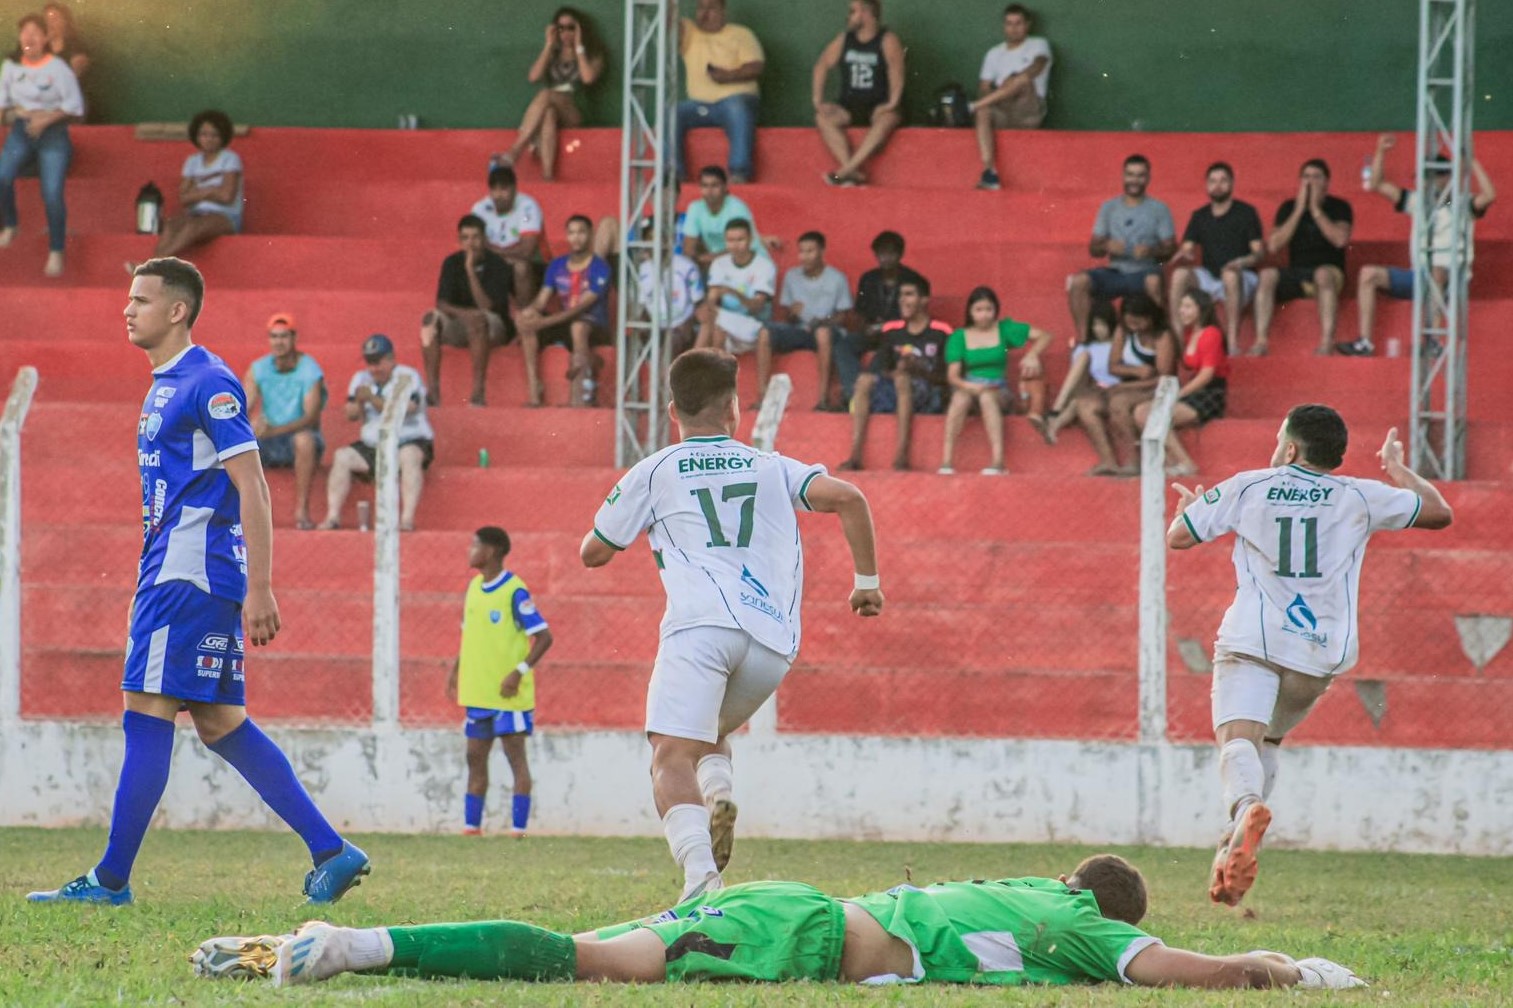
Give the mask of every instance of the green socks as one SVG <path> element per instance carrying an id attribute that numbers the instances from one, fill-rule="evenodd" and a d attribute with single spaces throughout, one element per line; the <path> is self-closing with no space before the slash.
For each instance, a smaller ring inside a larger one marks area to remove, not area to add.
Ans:
<path id="1" fill-rule="evenodd" d="M 423 978 L 450 977 L 480 979 L 511 979 L 533 981 L 568 981 L 576 978 L 576 949 L 572 937 L 515 921 L 483 922 L 387 928 L 395 952 L 388 972 L 419 976 Z"/>

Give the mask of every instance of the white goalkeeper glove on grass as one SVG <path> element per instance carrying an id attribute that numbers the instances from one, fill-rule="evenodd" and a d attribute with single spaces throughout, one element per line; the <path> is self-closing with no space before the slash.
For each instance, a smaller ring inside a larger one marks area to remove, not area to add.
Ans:
<path id="1" fill-rule="evenodd" d="M 1297 987 L 1305 989 L 1322 989 L 1341 990 L 1368 986 L 1366 982 L 1358 977 L 1347 967 L 1324 958 L 1314 957 L 1295 961 L 1301 975 Z"/>

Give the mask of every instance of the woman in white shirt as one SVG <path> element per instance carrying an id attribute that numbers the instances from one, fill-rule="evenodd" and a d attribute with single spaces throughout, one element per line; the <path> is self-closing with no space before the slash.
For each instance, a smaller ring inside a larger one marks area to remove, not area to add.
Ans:
<path id="1" fill-rule="evenodd" d="M 175 256 L 190 248 L 222 235 L 239 233 L 242 229 L 243 209 L 243 166 L 238 154 L 228 148 L 233 135 L 233 124 L 226 114 L 218 110 L 205 110 L 194 116 L 189 125 L 188 136 L 198 150 L 184 161 L 179 188 L 180 212 L 166 220 L 154 250 L 154 256 Z M 129 271 L 136 267 L 128 264 Z"/>
<path id="2" fill-rule="evenodd" d="M 44 272 L 49 277 L 62 275 L 67 217 L 63 188 L 73 153 L 67 123 L 83 117 L 84 107 L 77 79 L 67 63 L 48 51 L 46 25 L 40 15 L 28 14 L 18 21 L 19 58 L 6 60 L 0 70 L 0 122 L 9 127 L 0 156 L 0 247 L 8 246 L 15 237 L 18 219 L 13 182 L 29 164 L 36 164 L 49 232 L 49 252 Z"/>

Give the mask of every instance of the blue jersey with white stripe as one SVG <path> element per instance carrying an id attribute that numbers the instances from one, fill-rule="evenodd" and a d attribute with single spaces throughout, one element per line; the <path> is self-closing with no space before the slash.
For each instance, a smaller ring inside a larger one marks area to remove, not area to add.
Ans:
<path id="1" fill-rule="evenodd" d="M 153 385 L 144 401 L 138 425 L 138 460 L 142 481 L 143 547 L 139 564 L 138 593 L 165 582 L 187 581 L 209 594 L 242 602 L 246 595 L 247 573 L 239 494 L 223 466 L 224 460 L 258 448 L 247 414 L 245 394 L 236 376 L 219 357 L 194 344 L 155 371 Z"/>

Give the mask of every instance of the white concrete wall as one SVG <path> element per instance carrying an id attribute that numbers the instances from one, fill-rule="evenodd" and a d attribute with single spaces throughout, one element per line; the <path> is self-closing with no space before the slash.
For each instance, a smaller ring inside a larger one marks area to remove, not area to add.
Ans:
<path id="1" fill-rule="evenodd" d="M 961 841 L 1129 843 L 1203 847 L 1215 842 L 1221 823 L 1213 748 L 1030 740 L 960 740 L 768 735 L 736 739 L 737 788 L 743 836 Z M 1298 747 L 1284 750 L 1269 842 L 1310 848 L 1513 855 L 1513 752 Z M 335 822 L 354 831 L 447 832 L 459 827 L 464 770 L 461 731 L 273 730 L 302 777 Z M 107 822 L 123 745 L 118 726 L 13 721 L 0 728 L 0 825 L 103 825 Z M 638 733 L 540 733 L 531 744 L 536 796 L 532 828 L 546 834 L 657 835 L 660 829 L 651 807 L 646 744 Z M 278 828 L 279 824 L 235 773 L 182 728 L 176 743 L 172 776 L 156 824 L 184 828 Z M 489 821 L 502 823 L 508 772 L 496 751 Z"/>

